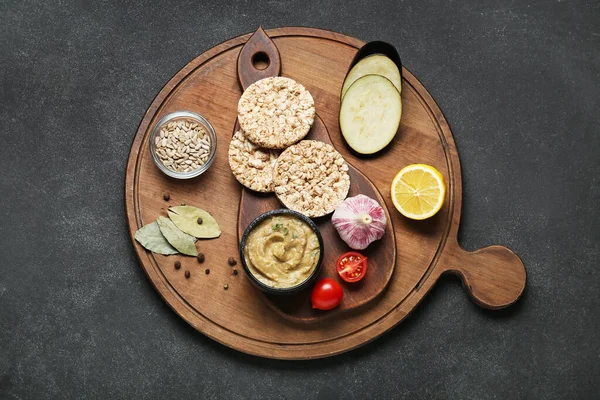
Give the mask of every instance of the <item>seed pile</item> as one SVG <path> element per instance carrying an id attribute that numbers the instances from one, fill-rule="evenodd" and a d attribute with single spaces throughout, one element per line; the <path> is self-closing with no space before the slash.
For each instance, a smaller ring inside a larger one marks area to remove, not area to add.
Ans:
<path id="1" fill-rule="evenodd" d="M 196 170 L 206 163 L 208 159 L 211 146 L 211 140 L 205 128 L 201 124 L 191 121 L 183 120 L 169 122 L 160 128 L 160 132 L 155 139 L 155 152 L 158 157 L 164 166 L 173 171 L 180 172 L 190 172 Z"/>

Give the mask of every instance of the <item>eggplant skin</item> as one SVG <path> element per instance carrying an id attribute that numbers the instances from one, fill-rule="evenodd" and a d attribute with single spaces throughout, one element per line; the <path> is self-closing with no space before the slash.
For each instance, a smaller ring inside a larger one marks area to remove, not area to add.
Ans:
<path id="1" fill-rule="evenodd" d="M 394 62 L 402 75 L 402 63 L 399 55 L 395 47 L 388 43 L 381 41 L 371 41 L 362 46 L 357 52 L 352 61 L 348 69 L 349 72 L 358 62 L 367 57 L 376 54 L 381 54 L 386 56 Z"/>
<path id="2" fill-rule="evenodd" d="M 347 74 L 342 87 L 341 96 L 342 99 L 349 88 L 356 80 L 365 75 L 380 75 L 388 79 L 393 83 L 397 90 L 401 93 L 402 89 L 402 85 L 400 72 L 395 63 L 388 57 L 382 54 L 372 54 L 359 61 Z"/>
<path id="3" fill-rule="evenodd" d="M 381 75 L 365 75 L 354 82 L 347 91 L 341 103 L 339 123 L 341 132 L 347 144 L 357 153 L 366 155 L 375 153 L 386 147 L 394 138 L 399 128 L 402 112 L 401 95 L 391 81 Z"/>

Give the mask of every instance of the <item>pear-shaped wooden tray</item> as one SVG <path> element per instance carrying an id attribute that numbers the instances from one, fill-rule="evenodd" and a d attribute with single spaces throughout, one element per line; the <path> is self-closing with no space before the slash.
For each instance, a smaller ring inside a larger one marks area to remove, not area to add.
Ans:
<path id="1" fill-rule="evenodd" d="M 462 188 L 458 155 L 450 129 L 442 113 L 426 90 L 410 72 L 403 68 L 403 115 L 400 130 L 390 146 L 375 156 L 366 158 L 358 157 L 347 149 L 339 132 L 338 120 L 340 88 L 350 63 L 363 41 L 333 32 L 309 28 L 280 28 L 266 31 L 278 50 L 282 75 L 290 77 L 305 85 L 315 99 L 317 112 L 334 146 L 352 165 L 372 182 L 388 209 L 395 249 L 385 248 L 396 257 L 385 289 L 356 308 L 348 309 L 310 323 L 298 323 L 308 315 L 284 309 L 267 300 L 244 276 L 240 265 L 233 268 L 226 262 L 229 257 L 238 258 L 239 208 L 243 190 L 228 169 L 227 149 L 237 115 L 237 103 L 241 93 L 237 67 L 238 55 L 252 34 L 240 36 L 216 46 L 193 60 L 174 76 L 159 93 L 144 116 L 132 145 L 126 172 L 125 201 L 130 234 L 142 266 L 156 289 L 173 310 L 200 332 L 228 346 L 250 354 L 279 359 L 303 359 L 325 357 L 353 349 L 376 338 L 399 323 L 410 313 L 444 272 L 460 275 L 467 292 L 476 303 L 487 308 L 502 308 L 513 304 L 520 296 L 525 286 L 526 274 L 521 260 L 506 247 L 492 246 L 473 252 L 462 251 L 456 239 L 460 218 Z M 163 115 L 178 110 L 190 110 L 201 114 L 213 124 L 218 136 L 217 156 L 212 167 L 200 177 L 187 181 L 174 180 L 165 176 L 153 165 L 148 142 L 151 129 Z M 167 206 L 182 203 L 198 206 L 212 212 L 223 230 L 221 238 L 197 242 L 198 250 L 205 254 L 205 263 L 200 263 L 194 258 L 182 256 L 163 256 L 147 252 L 133 239 L 136 229 L 166 214 Z M 434 166 L 444 175 L 448 189 L 445 206 L 434 218 L 422 222 L 409 221 L 396 212 L 390 198 L 389 185 L 399 168 L 412 163 L 426 163 Z M 174 269 L 175 260 L 182 263 L 182 269 Z M 164 193 L 169 193 L 170 201 L 163 200 Z"/>
<path id="2" fill-rule="evenodd" d="M 264 296 L 267 303 L 275 311 L 284 317 L 299 322 L 320 322 L 324 319 L 336 317 L 340 314 L 363 306 L 373 300 L 383 292 L 392 276 L 396 260 L 396 249 L 394 229 L 384 200 L 374 183 L 370 180 L 355 167 L 349 163 L 350 188 L 348 196 L 365 195 L 376 200 L 382 205 L 387 219 L 386 234 L 381 240 L 374 243 L 360 253 L 368 257 L 370 266 L 364 279 L 360 283 L 348 284 L 344 283 L 336 272 L 336 261 L 339 256 L 351 250 L 343 241 L 330 223 L 331 215 L 313 219 L 322 234 L 324 245 L 322 266 L 319 278 L 330 277 L 339 280 L 344 288 L 344 297 L 340 305 L 332 310 L 324 311 L 311 308 L 311 287 L 289 296 Z M 249 85 L 261 79 L 281 75 L 281 57 L 276 45 L 260 27 L 250 38 L 240 51 L 237 62 L 237 73 L 241 88 L 245 90 Z M 238 238 L 242 237 L 247 226 L 262 213 L 282 207 L 274 194 L 264 195 L 243 187 L 239 206 L 238 229 Z M 333 144 L 326 126 L 318 115 L 318 109 L 314 123 L 305 139 L 320 141 Z M 234 131 L 239 131 L 239 124 L 236 123 Z"/>

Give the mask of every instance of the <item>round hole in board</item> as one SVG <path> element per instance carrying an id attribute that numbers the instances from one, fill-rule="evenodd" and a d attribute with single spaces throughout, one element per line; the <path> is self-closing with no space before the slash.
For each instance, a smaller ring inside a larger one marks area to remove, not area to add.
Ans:
<path id="1" fill-rule="evenodd" d="M 267 68 L 270 64 L 270 60 L 268 55 L 264 52 L 260 51 L 262 52 L 255 53 L 252 57 L 252 64 L 255 68 L 259 70 L 263 70 Z"/>

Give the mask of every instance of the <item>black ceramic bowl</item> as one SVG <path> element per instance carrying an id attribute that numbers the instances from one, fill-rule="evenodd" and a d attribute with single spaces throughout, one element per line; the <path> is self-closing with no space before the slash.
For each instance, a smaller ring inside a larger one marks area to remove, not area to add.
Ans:
<path id="1" fill-rule="evenodd" d="M 321 234 L 314 222 L 309 218 L 302 214 L 292 210 L 286 209 L 278 209 L 263 213 L 251 222 L 245 230 L 241 240 L 239 248 L 240 254 L 240 258 L 244 271 L 252 283 L 267 294 L 281 295 L 294 294 L 310 286 L 319 274 L 321 267 L 323 256 L 323 252 L 324 248 Z M 246 263 L 244 251 L 247 239 L 251 231 L 259 224 L 266 219 L 276 215 L 291 215 L 303 221 L 311 228 L 318 238 L 320 250 L 319 259 L 312 273 L 301 283 L 295 286 L 287 288 L 275 288 L 267 285 L 257 279 L 249 269 Z"/>

